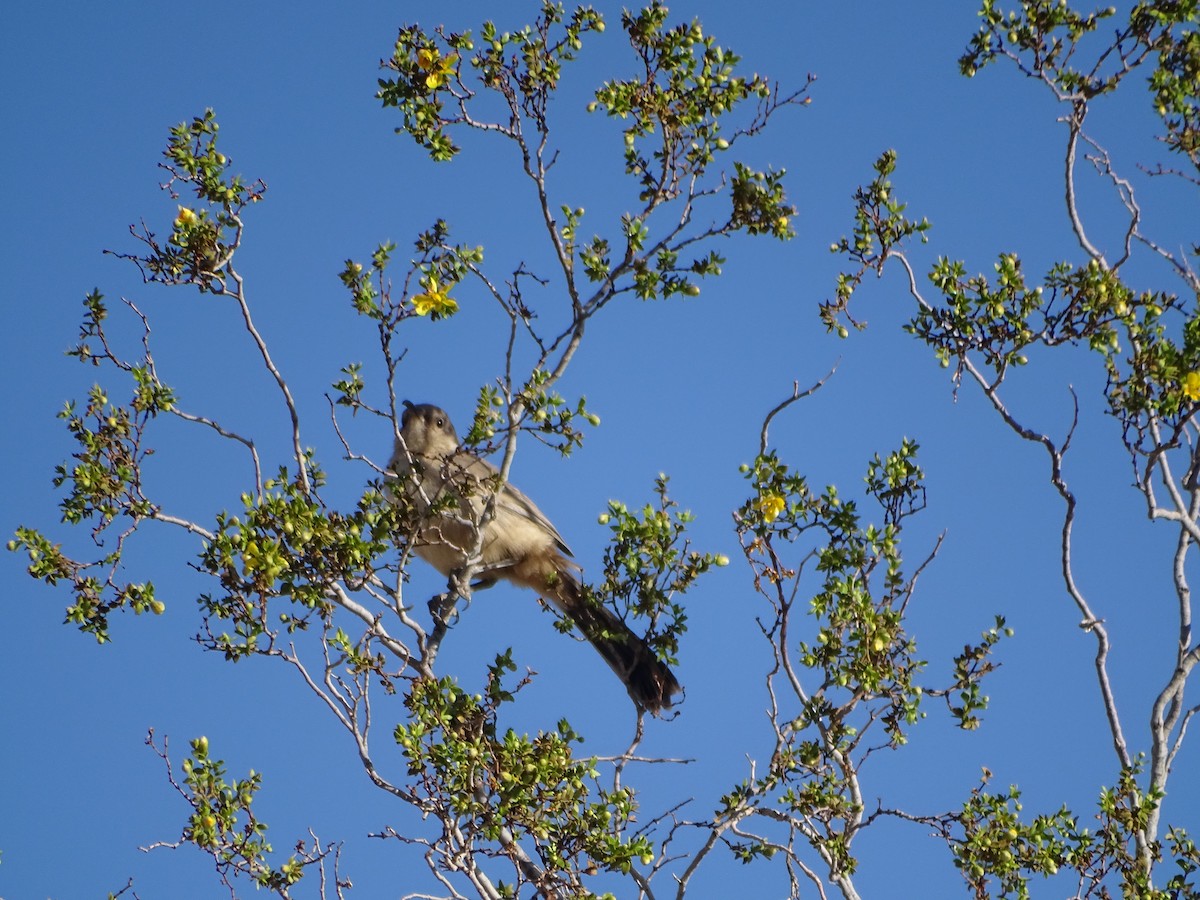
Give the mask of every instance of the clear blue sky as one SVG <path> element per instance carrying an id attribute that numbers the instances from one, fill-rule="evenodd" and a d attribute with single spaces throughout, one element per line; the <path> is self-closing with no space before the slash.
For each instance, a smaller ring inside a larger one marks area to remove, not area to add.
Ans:
<path id="1" fill-rule="evenodd" d="M 930 505 L 907 537 L 914 562 L 948 535 L 914 600 L 911 625 L 934 682 L 948 675 L 950 657 L 1002 612 L 1017 631 L 988 690 L 995 704 L 978 734 L 954 733 L 936 707 L 903 753 L 879 755 L 865 774 L 867 797 L 924 814 L 965 799 L 982 766 L 1026 789 L 1026 810 L 1049 812 L 1068 802 L 1085 818 L 1115 770 L 1089 660 L 1094 649 L 1057 577 L 1059 513 L 1039 450 L 1016 442 L 970 389 L 954 398 L 948 374 L 898 328 L 907 312 L 899 279 L 869 285 L 868 331 L 842 343 L 824 334 L 815 309 L 831 295 L 838 264 L 827 246 L 851 228 L 851 195 L 885 147 L 900 151 L 896 190 L 935 225 L 923 266 L 942 253 L 987 273 L 999 251 L 1018 252 L 1035 274 L 1057 259 L 1081 261 L 1060 202 L 1063 129 L 1045 92 L 1002 66 L 965 81 L 955 62 L 977 23 L 973 3 L 779 4 L 773 9 L 707 1 L 672 5 L 674 18 L 697 18 L 752 69 L 790 86 L 816 73 L 810 108 L 785 111 L 746 161 L 787 168 L 798 236 L 789 244 L 739 239 L 722 246 L 727 274 L 688 302 L 616 304 L 592 326 L 561 393 L 585 395 L 604 423 L 570 462 L 529 442 L 521 446 L 512 477 L 554 520 L 587 570 L 596 571 L 606 531 L 594 521 L 611 497 L 641 505 L 660 470 L 671 474 L 674 497 L 697 514 L 695 546 L 735 557 L 694 592 L 679 673 L 689 693 L 677 720 L 651 723 L 645 754 L 696 757 L 691 766 L 649 773 L 645 808 L 663 808 L 690 796 L 698 818 L 770 747 L 762 681 L 769 659 L 754 622 L 760 613 L 728 517 L 745 496 L 737 465 L 754 457 L 762 416 L 799 381 L 807 386 L 842 360 L 828 387 L 775 422 L 771 443 L 813 482 L 857 491 L 867 459 L 911 436 L 921 443 Z M 306 437 L 331 473 L 331 497 L 350 499 L 368 474 L 341 461 L 322 395 L 346 362 L 371 358 L 372 331 L 351 313 L 336 272 L 389 238 L 405 253 L 416 233 L 441 216 L 461 241 L 484 245 L 495 277 L 546 259 L 529 196 L 508 145 L 473 142 L 455 163 L 437 168 L 393 128 L 400 122 L 373 99 L 377 66 L 405 22 L 473 29 L 490 14 L 505 28 L 531 20 L 537 5 L 415 2 L 106 5 L 73 1 L 10 7 L 0 41 L 3 209 L 0 356 L 5 370 L 2 531 L 29 523 L 84 552 L 84 538 L 57 528 L 52 471 L 72 450 L 55 413 L 97 376 L 61 354 L 75 340 L 83 296 L 92 288 L 133 300 L 151 316 L 159 372 L 189 407 L 256 436 L 270 467 L 287 458 L 285 415 L 228 307 L 185 291 L 144 288 L 135 270 L 101 250 L 133 251 L 132 222 L 165 232 L 176 207 L 157 187 L 159 154 L 170 126 L 214 106 L 236 170 L 269 183 L 267 201 L 252 210 L 241 261 L 259 323 L 301 404 Z M 159 530 L 130 559 L 159 584 L 166 616 L 116 619 L 114 644 L 104 648 L 60 623 L 67 595 L 30 582 L 17 555 L 0 555 L 0 634 L 0 898 L 90 898 L 133 881 L 142 897 L 219 897 L 223 892 L 198 852 L 138 852 L 138 846 L 177 837 L 187 810 L 142 742 L 148 728 L 170 737 L 177 762 L 191 737 L 204 733 L 234 774 L 266 772 L 257 807 L 281 853 L 311 826 L 322 839 L 345 839 L 343 866 L 359 898 L 385 898 L 432 887 L 404 848 L 365 835 L 416 818 L 369 787 L 348 740 L 290 672 L 256 660 L 231 667 L 191 643 L 200 580 L 183 568 L 195 545 Z M 1112 421 L 1099 414 L 1097 361 L 1070 353 L 1034 362 L 1011 386 L 1011 406 L 1034 426 L 1065 433 L 1074 383 L 1086 404 L 1068 474 L 1081 496 L 1077 549 L 1081 585 L 1113 631 L 1112 671 L 1134 749 L 1144 749 L 1148 702 L 1168 674 L 1173 644 L 1170 531 L 1147 523 Z M 533 731 L 566 715 L 601 756 L 626 747 L 633 721 L 623 692 L 590 651 L 557 635 L 531 598 L 504 586 L 478 597 L 447 645 L 442 670 L 477 684 L 493 651 L 512 644 L 517 660 L 540 673 L 512 725 Z M 588 85 L 632 71 L 616 5 L 599 3 L 612 27 L 592 44 L 557 111 L 565 151 L 557 185 L 563 202 L 587 208 L 597 228 L 633 203 L 618 182 L 620 127 L 582 112 Z M 439 403 L 465 424 L 478 388 L 501 371 L 496 319 L 483 298 L 463 291 L 456 319 L 414 327 L 400 388 L 411 399 Z M 248 471 L 234 451 L 166 422 L 150 485 L 171 492 L 181 513 L 203 520 L 237 505 Z M 857 844 L 865 896 L 952 896 L 962 891 L 947 854 L 914 826 L 881 825 Z M 1098 110 L 1095 131 L 1127 173 L 1156 156 L 1148 100 L 1135 83 L 1124 100 Z M 1194 238 L 1194 198 L 1175 183 L 1138 183 L 1148 227 L 1170 248 Z M 694 896 L 775 895 L 778 872 L 716 861 Z M 1165 819 L 1200 831 L 1196 736 L 1180 755 Z M 1101 242 L 1113 242 L 1111 197 L 1089 189 L 1084 206 Z M 1177 289 L 1163 266 L 1147 261 L 1138 287 Z M 356 428 L 363 451 L 386 454 L 387 429 Z M 420 568 L 410 591 L 439 591 L 440 577 Z M 380 728 L 380 757 L 399 765 Z"/>

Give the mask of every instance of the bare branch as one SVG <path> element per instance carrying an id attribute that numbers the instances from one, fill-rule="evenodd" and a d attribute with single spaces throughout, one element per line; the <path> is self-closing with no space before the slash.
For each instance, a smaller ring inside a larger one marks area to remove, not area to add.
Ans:
<path id="1" fill-rule="evenodd" d="M 768 441 L 768 432 L 769 426 L 774 417 L 793 403 L 812 395 L 823 386 L 835 373 L 840 362 L 840 358 L 833 365 L 827 374 L 803 391 L 799 390 L 798 381 L 794 382 L 792 395 L 781 402 L 769 411 L 764 419 L 760 434 L 760 455 L 766 453 Z"/>

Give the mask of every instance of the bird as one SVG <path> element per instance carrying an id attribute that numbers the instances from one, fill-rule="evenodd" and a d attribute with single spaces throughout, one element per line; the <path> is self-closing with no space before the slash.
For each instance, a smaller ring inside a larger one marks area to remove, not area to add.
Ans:
<path id="1" fill-rule="evenodd" d="M 419 517 L 413 545 L 416 555 L 447 577 L 464 567 L 477 546 L 481 570 L 477 588 L 490 586 L 500 579 L 533 591 L 573 622 L 622 682 L 636 706 L 656 716 L 673 705 L 673 697 L 683 691 L 674 674 L 647 643 L 613 611 L 587 596 L 576 573 L 580 568 L 572 559 L 572 552 L 554 525 L 525 494 L 502 478 L 494 465 L 462 447 L 449 415 L 439 406 L 406 402 L 387 477 L 412 502 Z M 493 516 L 479 527 L 492 494 L 495 498 Z"/>

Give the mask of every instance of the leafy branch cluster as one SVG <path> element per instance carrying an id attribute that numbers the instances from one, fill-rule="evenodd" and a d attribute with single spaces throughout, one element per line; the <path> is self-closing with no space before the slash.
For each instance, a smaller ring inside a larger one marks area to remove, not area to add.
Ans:
<path id="1" fill-rule="evenodd" d="M 355 591 L 392 567 L 382 558 L 402 544 L 412 525 L 405 522 L 405 507 L 388 501 L 378 489 L 369 488 L 353 511 L 346 513 L 326 509 L 318 497 L 281 469 L 277 478 L 266 482 L 259 498 L 243 493 L 244 516 L 218 514 L 215 530 L 200 554 L 199 567 L 221 584 L 222 595 L 204 594 L 200 599 L 206 645 L 233 660 L 268 649 L 282 630 L 286 635 L 307 629 L 314 615 L 326 621 L 333 613 L 333 585 L 340 583 Z M 212 634 L 212 620 L 231 621 L 234 633 Z M 323 485 L 323 473 L 310 462 L 309 470 L 315 488 Z M 288 604 L 281 609 L 277 599 Z"/>
<path id="2" fill-rule="evenodd" d="M 904 746 L 908 733 L 925 715 L 920 703 L 925 696 L 962 698 L 957 706 L 947 703 L 960 728 L 973 729 L 988 700 L 979 690 L 982 677 L 995 667 L 990 658 L 994 643 L 1007 632 L 1001 619 L 978 646 L 968 646 L 955 661 L 955 677 L 949 686 L 930 690 L 917 682 L 927 663 L 917 657 L 915 640 L 904 630 L 904 615 L 920 573 L 936 551 L 914 571 L 906 574 L 899 546 L 905 520 L 924 508 L 924 473 L 916 463 L 917 444 L 906 440 L 897 451 L 868 462 L 866 495 L 878 503 L 884 518 L 881 525 L 863 523 L 856 501 L 844 499 L 833 485 L 818 492 L 767 448 L 764 427 L 763 448 L 753 464 L 742 467 L 753 493 L 733 515 L 757 593 L 766 600 L 772 613 L 758 622 L 775 658 L 767 682 L 775 744 L 768 763 L 723 797 L 712 824 L 713 834 L 727 835 L 734 855 L 746 862 L 783 855 L 798 891 L 797 878 L 806 877 L 821 888 L 824 879 L 804 861 L 803 847 L 815 852 L 828 870 L 828 879 L 847 897 L 858 897 L 853 879 L 858 863 L 852 846 L 857 836 L 886 810 L 869 811 L 862 781 L 868 759 L 880 750 Z M 806 569 L 811 563 L 821 588 L 805 602 Z M 811 618 L 807 627 L 796 618 L 797 610 Z"/>
<path id="3" fill-rule="evenodd" d="M 852 262 L 820 312 L 826 327 L 846 337 L 850 300 L 868 272 L 900 267 L 916 308 L 905 329 L 929 346 L 942 367 L 954 364 L 955 383 L 973 382 L 1015 435 L 1044 449 L 1049 463 L 1048 482 L 1063 502 L 1061 554 L 1063 586 L 1095 643 L 1095 671 L 1115 754 L 1115 784 L 1101 796 L 1095 833 L 1082 828 L 1067 808 L 1020 823 L 1019 789 L 997 795 L 980 788 L 942 831 L 969 885 L 978 897 L 992 896 L 990 884 L 998 884 L 1001 896 L 1028 896 L 1027 876 L 1072 868 L 1078 877 L 1077 897 L 1108 897 L 1113 889 L 1137 897 L 1193 896 L 1194 850 L 1180 829 L 1168 829 L 1168 849 L 1179 869 L 1160 889 L 1152 872 L 1164 856 L 1159 823 L 1174 760 L 1198 706 L 1186 704 L 1182 693 L 1200 657 L 1191 629 L 1192 610 L 1186 565 L 1200 536 L 1195 433 L 1200 400 L 1200 312 L 1189 297 L 1200 297 L 1200 282 L 1187 255 L 1167 250 L 1146 229 L 1133 180 L 1121 174 L 1104 147 L 1085 130 L 1089 112 L 1135 71 L 1150 68 L 1149 91 L 1164 124 L 1163 144 L 1189 157 L 1199 82 L 1188 74 L 1200 12 L 1194 2 L 1139 2 L 1105 35 L 1100 25 L 1117 16 L 1115 8 L 1083 14 L 1064 2 L 1021 2 L 1005 13 L 994 0 L 984 0 L 981 26 L 959 63 L 966 76 L 1002 59 L 1045 86 L 1065 108 L 1065 209 L 1084 259 L 1056 261 L 1039 281 L 1028 277 L 1016 252 L 999 253 L 992 277 L 970 274 L 966 261 L 941 256 L 927 268 L 932 297 L 922 287 L 906 241 L 915 235 L 927 242 L 929 223 L 909 218 L 890 181 L 897 160 L 892 150 L 880 155 L 874 180 L 855 194 L 855 232 L 831 247 Z M 1001 394 L 1015 368 L 1029 365 L 1034 348 L 1088 347 L 1099 356 L 1105 377 L 1102 409 L 1119 422 L 1135 478 L 1151 518 L 1173 523 L 1178 532 L 1173 574 L 1180 640 L 1165 651 L 1173 657 L 1172 671 L 1153 702 L 1141 752 L 1132 751 L 1108 670 L 1109 629 L 1076 582 L 1073 554 L 1077 499 L 1068 482 L 1066 462 L 1080 413 L 1078 396 L 1065 438 L 1055 438 L 1023 423 Z M 1114 253 L 1098 247 L 1078 206 L 1080 149 L 1096 174 L 1112 189 L 1124 210 L 1123 234 Z M 1183 284 L 1183 292 L 1134 288 L 1124 266 L 1145 250 Z M 1149 176 L 1189 174 L 1159 167 L 1142 169 Z"/>
<path id="4" fill-rule="evenodd" d="M 509 651 L 497 656 L 489 668 L 485 692 L 470 695 L 448 678 L 420 681 L 405 700 L 411 719 L 395 727 L 395 739 L 404 752 L 413 784 L 408 790 L 413 804 L 442 824 L 444 830 L 436 852 L 506 858 L 513 864 L 513 882 L 495 884 L 498 897 L 517 896 L 522 885 L 529 882 L 543 896 L 593 897 L 585 882 L 602 871 L 628 873 L 635 861 L 650 862 L 652 846 L 644 835 L 625 836 L 636 809 L 633 792 L 626 788 L 605 789 L 596 782 L 600 774 L 594 760 L 577 760 L 571 747 L 583 740 L 565 720 L 532 738 L 498 726 L 501 706 L 513 702 L 528 677 L 509 689 L 504 676 L 516 670 Z M 444 863 L 449 871 L 455 866 L 449 854 Z"/>
<path id="5" fill-rule="evenodd" d="M 1136 783 L 1143 764 L 1139 760 L 1132 769 L 1121 771 L 1116 787 L 1102 789 L 1097 805 L 1095 830 L 1081 826 L 1079 818 L 1065 806 L 1050 814 L 1040 814 L 1024 821 L 1020 790 L 1014 785 L 996 794 L 985 788 L 992 774 L 985 769 L 984 779 L 957 813 L 930 822 L 947 841 L 973 895 L 980 899 L 994 896 L 1028 898 L 1033 875 L 1045 878 L 1073 873 L 1079 887 L 1075 896 L 1107 900 L 1114 896 L 1107 884 L 1119 885 L 1120 895 L 1148 900 L 1193 900 L 1200 895 L 1200 887 L 1193 879 L 1200 856 L 1184 829 L 1168 829 L 1165 850 L 1177 867 L 1162 888 L 1156 888 L 1137 845 L 1163 796 L 1143 792 Z M 1153 862 L 1162 862 L 1165 847 L 1156 840 L 1149 849 Z"/>
<path id="6" fill-rule="evenodd" d="M 177 185 L 191 191 L 204 206 L 197 209 L 180 205 L 169 237 L 164 244 L 144 226 L 141 232 L 132 231 L 151 251 L 147 256 L 139 257 L 116 254 L 136 263 L 148 282 L 195 285 L 200 291 L 225 292 L 223 271 L 240 244 L 242 229 L 241 213 L 249 205 L 262 199 L 266 189 L 264 182 L 247 183 L 240 175 L 230 173 L 230 159 L 216 147 L 219 125 L 212 109 L 188 122 L 173 127 L 164 155 L 168 162 L 159 164 L 170 176 L 162 187 L 178 200 Z"/>
<path id="7" fill-rule="evenodd" d="M 638 514 L 619 501 L 610 501 L 608 510 L 600 515 L 599 521 L 610 529 L 612 535 L 603 557 L 602 567 L 603 577 L 590 590 L 593 601 L 612 606 L 621 612 L 650 622 L 644 639 L 659 657 L 670 663 L 678 663 L 679 639 L 687 630 L 687 615 L 680 599 L 705 572 L 729 563 L 725 556 L 692 550 L 684 532 L 695 517 L 667 496 L 667 476 L 659 474 L 655 486 L 657 505 L 647 504 Z"/>
<path id="8" fill-rule="evenodd" d="M 1200 148 L 1196 129 L 1200 123 L 1200 33 L 1195 26 L 1198 8 L 1195 0 L 1143 0 L 1132 7 L 1125 21 L 1116 21 L 1111 39 L 1100 42 L 1100 27 L 1118 15 L 1115 7 L 1084 13 L 1056 0 L 1026 0 L 1006 14 L 995 0 L 984 0 L 981 10 L 982 25 L 958 63 L 968 77 L 998 59 L 1010 59 L 1023 74 L 1047 83 L 1059 99 L 1073 103 L 1076 120 L 1072 127 L 1081 128 L 1089 100 L 1115 91 L 1124 78 L 1147 63 L 1154 65 L 1149 78 L 1152 103 L 1164 126 L 1163 142 L 1170 150 L 1183 156 L 1195 168 L 1200 169 Z M 1098 41 L 1100 49 L 1089 52 Z"/>
<path id="9" fill-rule="evenodd" d="M 251 770 L 245 779 L 227 781 L 225 762 L 211 757 L 208 738 L 202 736 L 189 742 L 191 753 L 183 762 L 184 781 L 181 785 L 173 774 L 165 740 L 160 750 L 151 730 L 146 742 L 165 764 L 170 784 L 192 809 L 179 841 L 173 844 L 159 843 L 151 848 L 193 845 L 212 858 L 221 881 L 232 893 L 237 876 L 249 877 L 258 889 L 265 889 L 282 898 L 288 898 L 311 866 L 319 873 L 322 896 L 344 897 L 343 891 L 351 885 L 337 872 L 341 846 L 334 844 L 323 845 L 310 832 L 311 842 L 300 840 L 287 860 L 275 867 L 268 859 L 274 848 L 265 838 L 267 825 L 255 816 L 251 805 L 262 786 L 262 774 Z M 328 875 L 332 875 L 332 894 L 326 894 Z"/>
<path id="10" fill-rule="evenodd" d="M 563 66 L 582 49 L 584 36 L 604 32 L 604 18 L 590 7 L 579 7 L 568 17 L 560 4 L 546 0 L 535 25 L 501 33 L 491 21 L 482 26 L 478 51 L 469 33 L 427 32 L 414 25 L 401 29 L 392 58 L 383 64 L 396 75 L 380 80 L 379 100 L 400 111 L 404 124 L 398 131 L 408 133 L 437 160 L 448 160 L 461 150 L 448 137 L 458 126 L 502 134 L 517 144 L 524 171 L 539 187 L 543 218 L 555 231 L 556 251 L 577 313 L 591 314 L 615 295 L 631 289 L 643 299 L 700 293 L 694 277 L 719 274 L 722 259 L 715 251 L 681 260 L 682 251 L 695 243 L 741 230 L 790 238 L 789 217 L 795 212 L 783 193 L 782 172 L 761 172 L 741 163 L 712 183 L 706 177 L 712 164 L 738 140 L 758 133 L 780 107 L 806 101 L 802 90 L 782 97 L 762 76 L 743 77 L 735 72 L 741 57 L 717 45 L 698 22 L 668 28 L 666 7 L 657 1 L 639 12 L 626 11 L 621 22 L 645 70 L 638 78 L 604 83 L 588 109 L 631 121 L 624 131 L 626 169 L 640 180 L 639 208 L 622 218 L 620 243 L 599 233 L 584 241 L 579 231 L 584 209 L 573 204 L 552 204 L 545 190 L 545 176 L 554 159 L 549 150 L 549 100 L 563 77 Z M 705 229 L 689 229 L 700 201 L 729 190 L 730 213 Z M 658 208 L 674 204 L 678 217 L 665 234 L 652 240 L 648 221 Z M 488 120 L 476 116 L 478 90 L 497 96 L 505 113 Z M 722 126 L 722 120 L 749 99 L 758 100 L 758 110 L 744 124 Z M 595 286 L 589 299 L 575 280 L 576 262 Z M 478 86 L 468 83 L 464 54 L 474 51 L 469 68 L 478 71 Z M 624 245 L 615 261 L 612 247 Z M 565 221 L 554 220 L 560 210 Z"/>

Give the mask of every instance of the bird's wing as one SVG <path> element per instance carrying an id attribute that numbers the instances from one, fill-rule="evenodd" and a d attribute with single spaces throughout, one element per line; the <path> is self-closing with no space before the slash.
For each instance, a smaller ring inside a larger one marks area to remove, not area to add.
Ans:
<path id="1" fill-rule="evenodd" d="M 573 553 L 554 525 L 532 500 L 510 482 L 505 482 L 496 498 L 498 507 L 512 514 L 520 516 L 536 523 L 553 539 L 558 550 L 568 556 L 573 556 Z M 462 462 L 463 468 L 478 480 L 482 481 L 495 476 L 499 470 L 488 461 L 465 453 L 460 453 L 459 457 L 470 457 Z"/>
<path id="2" fill-rule="evenodd" d="M 568 556 L 573 556 L 573 553 L 553 524 L 537 506 L 522 492 L 510 483 L 505 483 L 496 502 L 510 511 L 530 519 L 538 524 L 553 538 L 558 550 Z"/>

